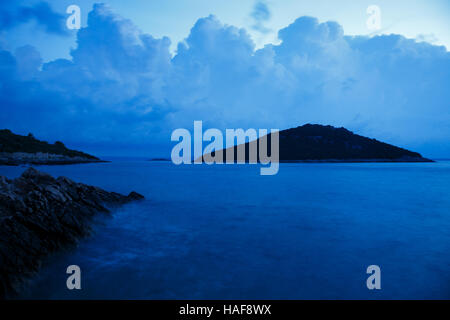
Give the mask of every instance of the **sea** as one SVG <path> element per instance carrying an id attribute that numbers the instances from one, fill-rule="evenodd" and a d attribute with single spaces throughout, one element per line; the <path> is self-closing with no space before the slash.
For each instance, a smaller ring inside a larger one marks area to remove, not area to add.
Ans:
<path id="1" fill-rule="evenodd" d="M 134 190 L 144 195 L 145 200 L 128 204 L 96 219 L 93 234 L 74 247 L 53 255 L 44 261 L 40 272 L 28 281 L 18 299 L 450 299 L 450 161 L 438 161 L 434 163 L 282 163 L 277 175 L 261 177 L 259 165 L 175 165 L 170 162 L 131 158 L 112 158 L 110 163 L 100 163 L 36 167 L 42 171 L 124 194 Z M 67 267 L 75 264 L 81 269 L 81 290 L 67 289 Z M 370 266 L 379 266 L 379 289 L 369 289 Z M 12 178 L 19 176 L 26 168 L 0 166 L 0 174 Z"/>

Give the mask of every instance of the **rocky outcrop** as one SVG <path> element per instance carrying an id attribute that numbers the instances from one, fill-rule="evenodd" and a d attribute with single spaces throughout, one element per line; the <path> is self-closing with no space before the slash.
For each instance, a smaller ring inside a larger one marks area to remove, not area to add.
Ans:
<path id="1" fill-rule="evenodd" d="M 0 297 L 4 297 L 9 294 L 18 292 L 24 280 L 40 269 L 41 260 L 51 253 L 68 246 L 76 244 L 79 239 L 90 234 L 92 217 L 99 212 L 109 213 L 111 208 L 131 201 L 143 199 L 142 195 L 132 192 L 127 196 L 112 192 L 108 192 L 99 188 L 75 182 L 65 177 L 54 178 L 48 174 L 29 168 L 20 177 L 10 180 L 0 175 Z"/>
<path id="2" fill-rule="evenodd" d="M 57 154 L 53 154 L 37 152 L 38 153 L 14 152 L 15 153 L 0 152 L 0 165 L 4 165 L 15 166 L 24 164 L 39 165 L 61 165 L 68 164 L 91 163 L 105 162 L 107 161 L 96 159 L 88 158 L 80 156 L 69 156 Z"/>

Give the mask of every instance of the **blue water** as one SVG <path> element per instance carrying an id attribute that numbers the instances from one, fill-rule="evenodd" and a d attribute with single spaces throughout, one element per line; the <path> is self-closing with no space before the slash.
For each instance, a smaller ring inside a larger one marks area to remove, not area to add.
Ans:
<path id="1" fill-rule="evenodd" d="M 79 246 L 51 257 L 23 293 L 22 298 L 57 299 L 369 299 L 450 299 L 450 162 L 408 164 L 282 164 L 277 176 L 260 176 L 258 165 L 175 166 L 170 163 L 133 160 L 118 160 L 111 163 L 63 166 L 41 166 L 40 169 L 55 176 L 64 175 L 80 182 L 99 186 L 108 190 L 124 193 L 134 190 L 145 195 L 147 200 L 117 209 L 112 216 L 99 219 L 93 236 L 82 241 Z M 82 291 L 69 291 L 66 287 L 66 267 L 73 264 L 80 265 L 82 272 Z M 370 265 L 379 265 L 381 269 L 381 290 L 368 290 L 366 286 L 366 268 Z M 17 167 L 0 167 L 0 174 L 15 178 L 25 169 Z"/>

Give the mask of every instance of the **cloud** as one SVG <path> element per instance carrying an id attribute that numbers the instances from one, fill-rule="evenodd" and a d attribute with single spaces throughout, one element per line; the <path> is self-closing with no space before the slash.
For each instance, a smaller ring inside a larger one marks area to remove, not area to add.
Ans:
<path id="1" fill-rule="evenodd" d="M 89 27 L 79 30 L 77 37 L 78 47 L 72 51 L 72 60 L 61 59 L 40 65 L 40 57 L 34 48 L 29 46 L 18 49 L 15 56 L 5 52 L 0 60 L 2 69 L 9 70 L 0 77 L 2 108 L 8 109 L 0 117 L 1 126 L 33 131 L 45 137 L 59 136 L 71 140 L 91 141 L 96 140 L 102 142 L 142 140 L 151 130 L 156 130 L 154 122 L 162 118 L 167 111 L 162 111 L 166 106 L 165 98 L 162 94 L 164 79 L 169 73 L 171 55 L 169 51 L 170 42 L 169 38 L 157 39 L 139 32 L 132 23 L 113 14 L 106 6 L 96 5 L 89 15 L 88 20 Z"/>
<path id="2" fill-rule="evenodd" d="M 72 59 L 60 59 L 41 65 L 40 53 L 28 46 L 20 48 L 13 54 L 6 51 L 0 52 L 0 126 L 24 133 L 33 132 L 39 137 L 84 145 L 103 146 L 107 149 L 135 146 L 136 150 L 150 143 L 170 144 L 170 134 L 173 129 L 181 127 L 191 128 L 194 120 L 204 120 L 204 127 L 231 128 L 287 128 L 310 122 L 344 126 L 363 134 L 431 154 L 450 154 L 450 111 L 449 106 L 450 57 L 445 48 L 394 35 L 348 37 L 337 22 L 321 22 L 311 17 L 301 17 L 279 32 L 280 45 L 269 45 L 257 50 L 246 29 L 223 24 L 214 15 L 199 19 L 192 28 L 188 37 L 180 43 L 174 56 L 169 52 L 170 40 L 142 33 L 132 22 L 117 15 L 104 5 L 95 5 L 88 18 L 88 26 L 78 31 L 76 48 L 71 51 Z M 141 153 L 151 152 L 145 148 Z"/>
<path id="3" fill-rule="evenodd" d="M 432 34 L 420 34 L 416 36 L 416 40 L 419 42 L 427 42 L 433 44 L 438 43 L 439 41 L 439 40 L 435 35 L 431 33 Z"/>
<path id="4" fill-rule="evenodd" d="M 252 11 L 250 15 L 253 19 L 254 20 L 254 24 L 252 25 L 252 29 L 256 30 L 262 33 L 269 33 L 271 30 L 263 25 L 268 21 L 269 21 L 271 17 L 271 13 L 268 6 L 265 1 L 258 0 L 255 4 Z"/>
<path id="5" fill-rule="evenodd" d="M 61 35 L 66 35 L 67 31 L 65 28 L 65 16 L 54 11 L 47 2 L 39 2 L 33 5 L 23 5 L 23 1 L 2 1 L 0 4 L 0 30 L 8 30 L 25 23 L 32 21 L 36 22 L 39 26 L 43 27 L 46 32 Z"/>

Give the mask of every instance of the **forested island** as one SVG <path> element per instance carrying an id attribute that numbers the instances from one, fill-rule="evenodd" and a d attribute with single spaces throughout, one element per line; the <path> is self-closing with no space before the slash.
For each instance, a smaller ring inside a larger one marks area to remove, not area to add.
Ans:
<path id="1" fill-rule="evenodd" d="M 423 157 L 419 153 L 411 151 L 356 134 L 344 128 L 337 128 L 329 125 L 307 124 L 295 128 L 279 131 L 279 161 L 282 162 L 434 162 L 431 160 Z M 249 162 L 249 147 L 250 143 L 257 143 L 258 149 L 260 137 L 257 141 L 245 143 L 245 161 Z M 271 154 L 271 138 L 269 133 L 267 138 L 268 148 L 268 154 Z M 226 154 L 231 148 L 219 151 L 223 153 L 223 158 L 225 163 Z M 238 146 L 234 146 L 234 152 L 235 162 L 237 159 Z"/>
<path id="2" fill-rule="evenodd" d="M 25 136 L 15 134 L 8 129 L 0 130 L 0 165 L 9 165 L 32 164 L 36 165 L 43 164 L 72 164 L 79 163 L 104 162 L 100 159 L 92 155 L 79 151 L 68 149 L 62 142 L 58 141 L 52 144 L 36 139 L 32 133 Z"/>

